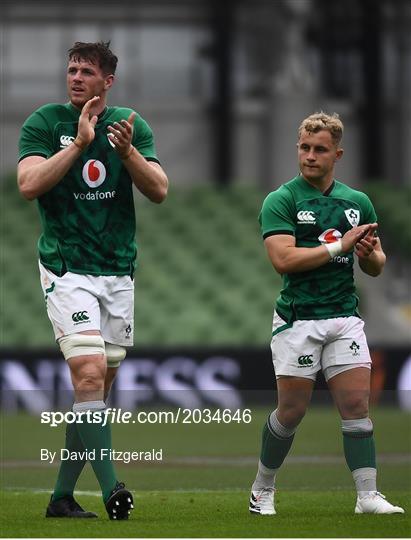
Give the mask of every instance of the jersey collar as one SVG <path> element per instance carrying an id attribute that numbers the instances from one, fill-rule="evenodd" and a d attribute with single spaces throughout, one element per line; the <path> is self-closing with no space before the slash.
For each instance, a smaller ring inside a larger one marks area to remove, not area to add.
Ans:
<path id="1" fill-rule="evenodd" d="M 329 196 L 333 190 L 335 186 L 335 181 L 334 179 L 328 189 L 323 192 L 323 196 Z"/>
<path id="2" fill-rule="evenodd" d="M 309 186 L 309 189 L 311 189 L 318 193 L 322 193 L 321 194 L 326 197 L 329 196 L 332 192 L 336 184 L 335 178 L 325 192 L 322 192 L 305 180 L 301 173 L 299 176 L 300 180 L 305 186 Z"/>

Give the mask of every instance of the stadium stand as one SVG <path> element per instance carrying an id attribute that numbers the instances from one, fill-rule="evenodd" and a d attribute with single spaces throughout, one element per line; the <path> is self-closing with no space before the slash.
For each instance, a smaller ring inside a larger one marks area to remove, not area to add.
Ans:
<path id="1" fill-rule="evenodd" d="M 171 189 L 168 198 L 157 207 L 136 193 L 137 238 L 139 251 L 136 279 L 135 346 L 234 345 L 267 345 L 270 337 L 270 324 L 273 304 L 281 286 L 281 279 L 271 268 L 261 240 L 257 218 L 265 193 L 256 187 L 240 185 L 223 189 L 203 186 Z M 0 346 L 25 348 L 53 346 L 53 338 L 39 284 L 36 247 L 40 226 L 36 203 L 28 203 L 18 193 L 15 176 L 11 175 L 1 183 L 1 294 L 2 308 L 0 332 Z M 375 183 L 363 187 L 373 200 L 381 223 L 383 244 L 390 257 L 393 274 L 379 282 L 381 301 L 397 305 L 404 319 L 408 319 L 411 308 L 407 291 L 409 287 L 408 264 L 411 248 L 409 221 L 410 190 L 396 189 L 382 183 Z M 360 281 L 362 313 L 370 312 L 368 283 Z M 380 337 L 382 330 L 375 321 L 376 328 Z"/>
<path id="2" fill-rule="evenodd" d="M 383 239 L 385 251 L 395 254 L 401 255 L 409 260 L 411 257 L 411 218 L 410 210 L 411 206 L 411 188 L 409 187 L 388 185 L 381 182 L 376 182 L 368 184 L 362 188 L 370 197 L 374 204 L 380 221 L 384 226 L 381 235 Z"/>
<path id="3" fill-rule="evenodd" d="M 139 251 L 136 285 L 135 346 L 210 345 L 251 345 L 268 344 L 271 332 L 270 323 L 273 303 L 281 285 L 281 280 L 271 268 L 261 241 L 257 217 L 265 194 L 256 188 L 241 186 L 224 190 L 206 187 L 171 189 L 167 200 L 157 207 L 136 193 L 137 236 Z M 9 176 L 2 184 L 1 236 L 3 245 L 1 252 L 2 279 L 1 283 L 3 312 L 0 340 L 2 346 L 23 348 L 53 346 L 53 339 L 38 279 L 36 243 L 41 230 L 36 203 L 28 203 L 17 192 L 15 176 Z"/>

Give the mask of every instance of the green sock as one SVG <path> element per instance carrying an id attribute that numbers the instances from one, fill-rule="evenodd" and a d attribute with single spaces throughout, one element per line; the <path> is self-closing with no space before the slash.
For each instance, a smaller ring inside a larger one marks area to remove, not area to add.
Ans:
<path id="1" fill-rule="evenodd" d="M 91 421 L 87 421 L 87 417 L 83 413 L 82 418 L 83 423 L 78 422 L 77 426 L 79 434 L 88 452 L 95 451 L 95 459 L 90 460 L 93 469 L 101 488 L 104 502 L 106 501 L 116 484 L 117 480 L 113 464 L 109 455 L 112 448 L 110 422 L 105 425 L 101 423 L 94 423 Z M 100 411 L 105 410 L 105 405 L 103 401 L 95 401 L 91 402 L 77 403 L 73 407 L 73 412 Z M 104 451 L 102 456 L 101 450 Z"/>
<path id="2" fill-rule="evenodd" d="M 371 468 L 375 469 L 376 467 L 375 445 L 373 433 L 372 431 L 360 431 L 356 432 L 343 432 L 344 453 L 347 464 L 351 471 L 363 468 Z"/>
<path id="3" fill-rule="evenodd" d="M 53 495 L 53 501 L 67 496 L 72 496 L 77 481 L 86 463 L 87 459 L 82 459 L 78 460 L 66 460 L 62 461 L 60 467 Z M 77 426 L 75 422 L 66 426 L 66 433 L 65 448 L 71 452 L 83 452 L 85 449 L 77 430 Z"/>
<path id="4" fill-rule="evenodd" d="M 263 429 L 262 438 L 262 444 L 260 458 L 261 463 L 266 467 L 270 469 L 277 469 L 281 466 L 291 447 L 294 437 L 294 433 L 290 436 L 286 437 L 282 437 L 274 430 L 272 424 L 269 427 L 270 417 Z"/>

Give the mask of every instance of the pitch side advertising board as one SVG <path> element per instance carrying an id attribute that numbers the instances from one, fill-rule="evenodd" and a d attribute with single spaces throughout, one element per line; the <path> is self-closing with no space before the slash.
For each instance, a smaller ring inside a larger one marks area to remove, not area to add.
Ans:
<path id="1" fill-rule="evenodd" d="M 271 354 L 269 348 L 222 348 L 214 349 L 198 348 L 166 350 L 153 348 L 130 350 L 119 371 L 111 393 L 110 401 L 113 406 L 134 409 L 162 403 L 190 408 L 210 406 L 236 409 L 247 403 L 273 403 L 275 399 L 275 376 L 271 360 Z M 26 410 L 34 413 L 53 407 L 70 407 L 72 403 L 72 386 L 68 368 L 57 349 L 32 351 L 0 350 L 0 405 L 3 410 Z M 406 349 L 373 348 L 371 352 L 373 359 L 371 400 L 375 403 L 399 405 L 403 409 L 411 410 L 411 352 Z M 323 376 L 319 374 L 312 402 L 322 403 L 330 399 Z"/>

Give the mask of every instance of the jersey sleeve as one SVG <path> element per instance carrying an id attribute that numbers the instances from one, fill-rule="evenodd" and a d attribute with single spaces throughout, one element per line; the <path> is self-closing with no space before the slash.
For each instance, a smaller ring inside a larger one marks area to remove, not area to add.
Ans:
<path id="1" fill-rule="evenodd" d="M 362 195 L 360 203 L 362 211 L 362 220 L 361 224 L 374 223 L 378 221 L 376 213 L 373 204 L 369 198 L 366 194 L 362 193 Z"/>
<path id="2" fill-rule="evenodd" d="M 146 121 L 143 118 L 139 117 L 134 130 L 133 139 L 133 144 L 142 155 L 149 161 L 154 161 L 160 163 L 158 159 L 154 141 L 153 133 L 150 127 Z"/>
<path id="3" fill-rule="evenodd" d="M 34 155 L 42 156 L 48 158 L 54 154 L 52 135 L 50 128 L 40 110 L 37 110 L 28 117 L 21 128 L 19 143 L 19 161 L 26 157 Z"/>
<path id="4" fill-rule="evenodd" d="M 291 194 L 288 190 L 282 188 L 269 194 L 264 201 L 262 207 L 259 217 L 261 231 L 264 239 L 272 235 L 279 234 L 288 234 L 295 235 L 296 226 L 295 215 L 295 204 Z"/>

